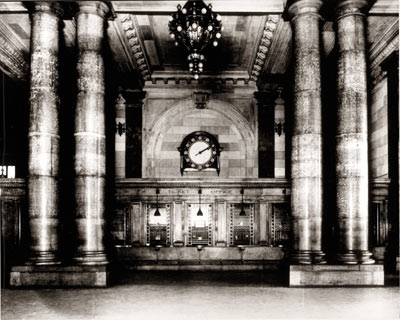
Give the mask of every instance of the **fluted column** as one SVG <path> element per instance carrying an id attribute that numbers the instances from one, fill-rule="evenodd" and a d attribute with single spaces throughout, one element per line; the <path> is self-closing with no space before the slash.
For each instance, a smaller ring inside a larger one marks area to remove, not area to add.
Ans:
<path id="1" fill-rule="evenodd" d="M 293 226 L 293 251 L 290 259 L 295 263 L 306 264 L 324 262 L 321 246 L 322 216 L 322 143 L 321 112 L 320 51 L 320 19 L 319 10 L 323 1 L 317 0 L 301 0 L 293 3 L 289 8 L 293 33 L 294 57 L 295 64 L 294 77 L 294 114 L 291 161 L 292 189 L 291 207 Z"/>
<path id="2" fill-rule="evenodd" d="M 337 178 L 336 187 L 337 217 L 339 233 L 338 253 L 337 257 L 338 261 L 346 264 L 367 263 L 374 263 L 370 258 L 371 254 L 368 250 L 368 214 L 369 206 L 368 175 L 368 139 L 367 116 L 367 83 L 365 45 L 365 18 L 363 11 L 368 5 L 367 1 L 359 0 L 338 1 L 337 12 L 338 72 L 337 81 L 338 99 L 336 143 L 336 174 Z"/>
<path id="3" fill-rule="evenodd" d="M 105 29 L 105 17 L 109 9 L 105 3 L 98 1 L 80 1 L 78 5 L 78 11 L 76 15 L 76 26 L 78 59 L 77 64 L 78 79 L 77 84 L 78 93 L 75 115 L 75 192 L 76 210 L 75 219 L 77 231 L 77 248 L 74 260 L 81 264 L 107 264 L 104 243 L 105 211 L 105 178 L 106 170 L 105 123 L 104 87 L 104 63 L 102 55 L 102 47 Z"/>
<path id="4" fill-rule="evenodd" d="M 31 62 L 30 85 L 30 109 L 29 128 L 28 197 L 30 236 L 30 251 L 29 262 L 35 264 L 55 264 L 60 263 L 57 256 L 59 247 L 59 219 L 58 212 L 59 190 L 59 107 L 58 84 L 58 58 L 60 25 L 63 12 L 61 5 L 55 2 L 36 2 L 33 6 L 31 34 Z"/>

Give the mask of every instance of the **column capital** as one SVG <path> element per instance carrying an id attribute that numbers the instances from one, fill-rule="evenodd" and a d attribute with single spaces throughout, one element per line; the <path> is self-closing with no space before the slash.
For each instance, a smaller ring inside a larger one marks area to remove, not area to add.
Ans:
<path id="1" fill-rule="evenodd" d="M 64 10 L 62 4 L 58 2 L 46 2 L 42 1 L 40 2 L 34 2 L 33 6 L 32 7 L 32 13 L 36 13 L 41 12 L 45 13 L 52 14 L 60 18 L 64 15 Z"/>
<path id="2" fill-rule="evenodd" d="M 321 7 L 323 2 L 320 0 L 300 0 L 296 1 L 291 1 L 289 6 L 288 9 L 288 13 L 291 18 L 293 18 L 300 14 L 309 13 L 319 14 L 319 11 Z"/>
<path id="3" fill-rule="evenodd" d="M 77 14 L 82 13 L 88 13 L 97 15 L 103 18 L 107 17 L 108 13 L 110 12 L 110 8 L 108 4 L 104 2 L 100 1 L 78 1 L 77 3 L 78 7 L 78 11 Z"/>
<path id="4" fill-rule="evenodd" d="M 336 11 L 337 17 L 340 17 L 344 15 L 351 14 L 364 14 L 368 9 L 370 4 L 368 0 L 338 0 L 337 2 Z"/>

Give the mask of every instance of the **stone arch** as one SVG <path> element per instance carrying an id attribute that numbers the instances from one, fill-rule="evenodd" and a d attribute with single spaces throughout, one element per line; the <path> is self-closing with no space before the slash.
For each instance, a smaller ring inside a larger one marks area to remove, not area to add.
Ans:
<path id="1" fill-rule="evenodd" d="M 194 131 L 201 130 L 207 131 L 218 136 L 221 144 L 227 146 L 221 155 L 221 178 L 249 178 L 258 176 L 257 146 L 255 125 L 249 122 L 235 105 L 216 99 L 210 99 L 206 109 L 194 109 L 191 98 L 186 98 L 173 104 L 155 118 L 154 122 L 147 125 L 148 130 L 144 133 L 143 177 L 159 178 L 164 177 L 177 177 L 179 173 L 179 155 L 177 148 L 184 136 Z M 210 173 L 204 172 L 200 173 L 190 173 L 189 176 L 202 177 L 213 175 Z"/>

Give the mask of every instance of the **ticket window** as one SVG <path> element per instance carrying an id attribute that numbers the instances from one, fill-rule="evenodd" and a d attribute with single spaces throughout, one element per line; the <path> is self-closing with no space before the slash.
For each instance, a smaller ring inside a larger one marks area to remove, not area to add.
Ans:
<path id="1" fill-rule="evenodd" d="M 147 204 L 147 246 L 164 246 L 169 245 L 170 241 L 170 204 L 159 204 L 158 206 L 153 204 Z"/>
<path id="2" fill-rule="evenodd" d="M 188 204 L 188 245 L 212 245 L 212 204 L 201 204 L 201 212 L 199 212 L 199 204 Z"/>
<path id="3" fill-rule="evenodd" d="M 230 246 L 245 245 L 254 245 L 254 204 L 230 204 Z"/>
<path id="4" fill-rule="evenodd" d="M 272 210 L 271 229 L 271 238 L 273 246 L 285 247 L 289 247 L 290 240 L 291 220 L 289 206 L 285 203 L 275 203 L 272 205 L 273 211 Z"/>

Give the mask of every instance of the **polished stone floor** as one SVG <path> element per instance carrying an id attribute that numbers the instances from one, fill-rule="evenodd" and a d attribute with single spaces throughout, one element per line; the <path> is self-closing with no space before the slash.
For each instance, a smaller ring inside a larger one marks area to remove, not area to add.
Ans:
<path id="1" fill-rule="evenodd" d="M 400 319 L 400 296 L 398 284 L 394 281 L 389 281 L 386 287 L 354 288 L 285 288 L 285 280 L 275 273 L 255 272 L 138 272 L 127 274 L 121 274 L 112 287 L 100 289 L 3 289 L 1 300 L 1 320 L 35 319 L 39 320 L 56 319 L 161 319 L 219 319 L 378 319 Z"/>

